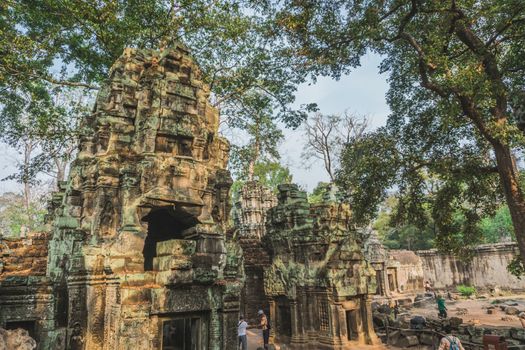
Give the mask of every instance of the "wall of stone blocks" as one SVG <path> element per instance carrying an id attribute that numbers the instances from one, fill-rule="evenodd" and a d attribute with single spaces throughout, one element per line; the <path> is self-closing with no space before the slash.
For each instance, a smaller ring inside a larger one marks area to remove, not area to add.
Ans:
<path id="1" fill-rule="evenodd" d="M 507 266 L 517 254 L 518 249 L 516 243 L 499 243 L 501 244 L 481 245 L 475 248 L 472 260 L 467 262 L 462 261 L 458 258 L 453 256 L 440 254 L 435 250 L 418 251 L 417 253 L 421 259 L 424 278 L 430 280 L 434 288 L 443 289 L 462 284 L 471 285 L 479 289 L 488 289 L 496 287 L 501 289 L 514 290 L 525 290 L 525 279 L 518 279 L 507 271 Z"/>

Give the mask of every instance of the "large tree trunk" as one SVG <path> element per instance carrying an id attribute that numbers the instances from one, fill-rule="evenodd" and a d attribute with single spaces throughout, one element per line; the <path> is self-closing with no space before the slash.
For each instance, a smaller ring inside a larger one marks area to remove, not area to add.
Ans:
<path id="1" fill-rule="evenodd" d="M 509 147 L 501 144 L 502 143 L 495 143 L 493 145 L 501 183 L 503 188 L 506 200 L 510 213 L 515 232 L 515 236 L 517 241 L 523 264 L 525 267 L 525 201 L 524 194 L 520 186 L 519 177 L 519 173 L 515 162 Z"/>
<path id="2" fill-rule="evenodd" d="M 29 209 L 31 197 L 30 169 L 29 169 L 31 161 L 31 156 L 34 148 L 32 140 L 27 140 L 24 144 L 24 149 L 23 172 L 23 176 L 22 180 L 24 188 L 23 192 L 24 198 L 24 205 L 27 213 L 29 216 Z"/>

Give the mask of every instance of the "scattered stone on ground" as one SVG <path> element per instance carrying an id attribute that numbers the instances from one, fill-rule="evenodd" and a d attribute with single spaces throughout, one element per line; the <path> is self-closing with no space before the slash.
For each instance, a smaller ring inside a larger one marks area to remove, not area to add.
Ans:
<path id="1" fill-rule="evenodd" d="M 36 349 L 37 345 L 36 341 L 30 337 L 28 331 L 24 329 L 7 330 L 0 328 L 0 350 L 31 350 Z"/>

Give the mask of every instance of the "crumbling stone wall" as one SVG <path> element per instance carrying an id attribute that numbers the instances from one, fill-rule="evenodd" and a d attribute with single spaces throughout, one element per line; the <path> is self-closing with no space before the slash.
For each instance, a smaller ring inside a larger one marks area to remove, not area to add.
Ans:
<path id="1" fill-rule="evenodd" d="M 517 254 L 518 250 L 515 243 L 498 243 L 500 244 L 480 245 L 474 249 L 472 260 L 465 262 L 453 256 L 440 254 L 435 250 L 418 251 L 417 255 L 421 258 L 424 278 L 430 280 L 435 288 L 443 289 L 453 287 L 460 284 L 465 284 L 474 286 L 480 289 L 500 288 L 510 290 L 521 291 L 525 290 L 525 279 L 519 280 L 508 272 L 507 266 Z"/>
<path id="2" fill-rule="evenodd" d="M 245 281 L 241 296 L 241 312 L 250 323 L 255 323 L 257 318 L 257 312 L 261 309 L 268 310 L 269 305 L 264 290 L 264 270 L 270 266 L 270 260 L 267 251 L 263 248 L 261 239 L 266 235 L 266 226 L 267 211 L 277 204 L 277 198 L 270 190 L 256 181 L 249 181 L 241 188 L 239 200 L 235 205 L 235 209 L 233 213 L 235 226 L 237 230 L 238 241 L 242 248 L 243 252 L 245 276 Z"/>
<path id="3" fill-rule="evenodd" d="M 3 280 L 10 276 L 42 276 L 46 275 L 49 235 L 46 233 L 29 233 L 26 237 L 20 238 L 0 237 L 0 279 Z"/>
<path id="4" fill-rule="evenodd" d="M 61 344 L 64 336 L 54 330 L 53 299 L 53 292 L 52 285 L 46 275 L 49 235 L 45 233 L 29 233 L 25 238 L 0 238 L 0 327 L 10 330 L 3 333 L 7 346 L 11 346 L 19 341 L 26 345 L 30 343 L 23 341 L 22 333 L 26 332 L 40 343 L 40 349 L 47 349 L 52 343 Z M 48 342 L 51 338 L 53 343 Z M 32 340 L 31 345 L 36 341 Z"/>
<path id="5" fill-rule="evenodd" d="M 363 242 L 359 234 L 348 225 L 351 213 L 348 205 L 338 202 L 333 195 L 327 194 L 323 203 L 312 206 L 308 203 L 306 193 L 298 189 L 296 185 L 284 184 L 279 186 L 278 205 L 268 211 L 267 233 L 264 239 L 271 256 L 271 265 L 265 272 L 265 291 L 270 303 L 270 313 L 277 342 L 289 342 L 296 348 L 311 348 L 342 349 L 352 344 L 361 343 L 374 344 L 379 343 L 372 326 L 371 303 L 371 295 L 376 291 L 374 271 L 363 256 Z"/>
<path id="6" fill-rule="evenodd" d="M 93 113 L 84 121 L 78 158 L 73 162 L 69 179 L 53 197 L 50 214 L 54 219 L 54 229 L 49 251 L 48 275 L 52 282 L 56 298 L 53 312 L 56 317 L 55 328 L 64 330 L 68 349 L 158 349 L 172 342 L 172 330 L 190 326 L 191 332 L 184 332 L 192 345 L 199 349 L 234 349 L 242 274 L 242 262 L 238 245 L 225 239 L 224 233 L 230 208 L 228 194 L 232 181 L 227 167 L 229 143 L 218 135 L 219 113 L 208 101 L 209 89 L 202 81 L 200 72 L 186 48 L 178 44 L 175 48 L 162 51 L 127 49 L 111 68 L 109 82 L 100 90 Z"/>
<path id="7" fill-rule="evenodd" d="M 412 294 L 420 292 L 424 290 L 424 286 L 425 276 L 421 259 L 419 257 L 415 252 L 406 250 L 391 250 L 389 253 L 389 261 L 387 271 L 389 280 L 394 280 L 395 288 L 398 293 L 407 293 Z"/>

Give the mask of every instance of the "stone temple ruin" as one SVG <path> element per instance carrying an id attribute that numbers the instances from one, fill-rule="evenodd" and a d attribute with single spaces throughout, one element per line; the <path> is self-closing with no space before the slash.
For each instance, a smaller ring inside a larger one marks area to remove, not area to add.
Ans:
<path id="1" fill-rule="evenodd" d="M 218 134 L 219 113 L 208 101 L 209 91 L 187 49 L 179 45 L 174 48 L 160 51 L 127 49 L 112 67 L 107 85 L 99 93 L 94 110 L 83 125 L 79 153 L 71 168 L 69 179 L 50 201 L 49 220 L 54 224 L 51 232 L 32 234 L 20 239 L 0 239 L 0 343 L 5 335 L 31 345 L 34 338 L 38 349 L 74 350 L 153 349 L 229 350 L 237 348 L 237 319 L 241 313 L 253 324 L 257 321 L 257 311 L 264 308 L 272 324 L 271 341 L 295 349 L 349 349 L 358 344 L 380 345 L 373 325 L 372 302 L 413 297 L 423 289 L 424 276 L 432 276 L 446 286 L 481 277 L 472 272 L 475 268 L 445 259 L 434 252 L 386 252 L 376 236 L 357 230 L 350 225 L 351 209 L 339 201 L 334 187 L 327 190 L 321 203 L 309 204 L 305 192 L 292 184 L 281 184 L 277 195 L 255 182 L 246 183 L 232 212 L 233 228 L 230 221 L 230 188 L 232 180 L 227 169 L 229 143 Z M 489 269 L 512 258 L 514 248 L 506 246 L 495 250 L 485 249 L 481 260 L 495 262 L 482 268 Z M 495 283 L 525 287 L 525 282 L 517 282 L 499 273 Z M 438 264 L 442 269 L 427 271 Z"/>
<path id="2" fill-rule="evenodd" d="M 276 328 L 275 334 L 277 342 L 289 343 L 297 348 L 309 347 L 317 343 L 317 348 L 338 349 L 348 348 L 352 343 L 369 344 L 379 344 L 379 340 L 375 335 L 373 327 L 370 295 L 375 289 L 374 272 L 364 258 L 360 239 L 356 233 L 350 230 L 349 221 L 351 213 L 348 205 L 327 199 L 320 205 L 309 205 L 306 194 L 295 185 L 279 185 L 278 205 L 268 211 L 268 231 L 265 238 L 272 258 L 271 265 L 264 274 L 265 291 L 270 303 L 270 317 L 275 320 Z"/>

